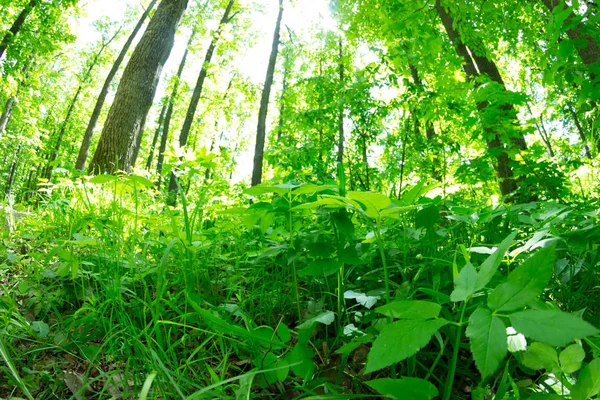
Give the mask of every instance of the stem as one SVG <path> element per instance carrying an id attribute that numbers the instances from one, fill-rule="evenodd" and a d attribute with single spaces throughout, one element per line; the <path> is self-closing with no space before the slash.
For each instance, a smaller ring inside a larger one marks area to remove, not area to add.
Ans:
<path id="1" fill-rule="evenodd" d="M 299 294 L 298 285 L 297 275 L 297 271 L 295 257 L 292 257 L 292 264 L 293 284 L 297 310 L 298 316 L 298 321 L 301 321 L 301 314 Z M 291 193 L 290 192 L 288 199 L 289 206 L 288 209 L 289 236 L 289 246 L 290 250 L 294 248 L 293 239 L 293 232 L 292 213 L 291 209 L 292 205 Z"/>
<path id="2" fill-rule="evenodd" d="M 460 347 L 460 343 L 462 338 L 462 325 L 467 303 L 465 301 L 462 308 L 459 322 L 460 326 L 457 332 L 455 341 L 454 346 L 452 359 L 446 382 L 443 400 L 450 400 L 452 393 L 453 386 L 457 363 L 458 363 L 458 356 Z"/>
<path id="3" fill-rule="evenodd" d="M 378 247 L 384 270 L 384 280 L 386 296 L 386 304 L 390 304 L 389 272 L 387 262 L 384 251 L 380 233 L 381 231 L 380 226 L 380 222 L 379 217 L 376 221 L 376 230 L 375 234 Z M 394 380 L 397 376 L 395 363 L 391 367 L 391 374 Z M 392 318 L 388 316 L 387 319 L 388 324 L 392 323 Z"/>
<path id="4" fill-rule="evenodd" d="M 379 249 L 380 256 L 382 260 L 382 263 L 384 271 L 384 280 L 386 295 L 386 303 L 390 302 L 389 276 L 389 274 L 387 262 L 383 248 L 383 245 L 380 234 L 380 222 L 378 218 L 376 221 L 376 232 L 375 232 L 377 244 Z"/>

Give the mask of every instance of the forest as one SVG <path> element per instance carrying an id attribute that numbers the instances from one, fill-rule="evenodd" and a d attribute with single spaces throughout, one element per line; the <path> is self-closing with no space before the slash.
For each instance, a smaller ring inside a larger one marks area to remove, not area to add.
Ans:
<path id="1" fill-rule="evenodd" d="M 0 399 L 350 399 L 377 398 L 413 400 L 598 399 L 600 387 L 600 4 L 593 0 L 0 0 Z"/>

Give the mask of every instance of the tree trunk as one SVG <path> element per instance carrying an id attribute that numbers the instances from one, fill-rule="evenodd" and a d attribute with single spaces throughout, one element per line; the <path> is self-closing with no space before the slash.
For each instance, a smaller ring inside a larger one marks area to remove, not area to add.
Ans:
<path id="1" fill-rule="evenodd" d="M 31 0 L 28 4 L 21 12 L 9 30 L 4 36 L 0 44 L 0 60 L 13 38 L 18 33 L 26 19 L 33 9 L 38 3 L 39 0 Z"/>
<path id="2" fill-rule="evenodd" d="M 459 33 L 454 27 L 454 22 L 451 16 L 440 3 L 440 0 L 436 0 L 436 8 L 448 35 L 454 45 L 458 55 L 464 59 L 463 68 L 469 79 L 473 80 L 479 76 L 479 70 L 483 73 L 487 73 L 491 79 L 500 84 L 504 85 L 501 77 L 494 63 L 481 56 L 470 56 L 472 54 L 462 40 Z M 496 162 L 494 166 L 499 183 L 500 190 L 502 195 L 506 196 L 513 192 L 517 189 L 517 183 L 514 178 L 514 174 L 509 164 L 510 159 L 500 139 L 500 133 L 496 130 L 494 126 L 484 123 L 483 128 L 486 138 L 485 138 L 488 150 L 491 154 L 495 154 Z M 482 114 L 489 105 L 488 101 L 482 101 L 477 104 L 478 111 Z M 515 144 L 522 148 L 524 141 L 521 137 L 521 140 L 515 140 Z"/>
<path id="3" fill-rule="evenodd" d="M 15 98 L 15 96 L 10 96 L 5 105 L 5 108 L 0 117 L 0 139 L 2 136 L 2 134 L 4 130 L 5 130 L 9 120 L 12 113 L 12 109 L 14 104 Z"/>
<path id="4" fill-rule="evenodd" d="M 171 52 L 177 27 L 187 6 L 188 0 L 162 0 L 141 39 L 134 51 L 125 69 L 112 106 L 110 110 L 99 141 L 97 149 L 91 162 L 90 169 L 92 173 L 113 173 L 118 169 L 129 172 L 133 164 L 136 144 L 138 140 L 138 135 L 142 135 L 147 115 L 152 104 L 156 89 L 163 67 Z"/>
<path id="5" fill-rule="evenodd" d="M 179 143 L 180 147 L 184 147 L 187 143 L 192 124 L 203 89 L 204 82 L 207 76 L 209 66 L 211 61 L 223 28 L 236 14 L 230 15 L 235 0 L 229 0 L 224 13 L 209 46 L 200 72 L 194 90 L 179 137 Z M 170 194 L 168 200 L 169 205 L 174 205 L 176 201 L 177 185 L 175 174 L 172 172 L 170 176 L 168 190 Z"/>
<path id="6" fill-rule="evenodd" d="M 134 29 L 128 38 L 107 76 L 97 100 L 81 144 L 76 163 L 76 170 L 84 171 L 93 133 L 99 118 L 111 84 L 119 69 L 134 39 L 143 25 L 146 19 L 158 0 L 152 0 L 142 15 Z"/>
<path id="7" fill-rule="evenodd" d="M 254 186 L 260 184 L 262 180 L 265 141 L 266 133 L 266 121 L 268 110 L 269 101 L 272 84 L 273 84 L 275 68 L 277 59 L 280 37 L 280 30 L 283 11 L 283 0 L 279 0 L 279 11 L 276 23 L 275 28 L 270 58 L 262 94 L 258 118 L 252 178 L 251 184 Z"/>
<path id="8" fill-rule="evenodd" d="M 21 144 L 19 144 L 16 151 L 13 161 L 9 170 L 5 190 L 5 195 L 8 196 L 11 194 L 13 185 L 15 180 L 17 168 L 18 166 L 19 157 L 21 150 Z"/>
<path id="9" fill-rule="evenodd" d="M 172 115 L 174 110 L 174 106 L 181 78 L 187 59 L 191 45 L 195 35 L 195 31 L 193 31 L 190 37 L 185 51 L 178 68 L 175 80 L 171 94 L 169 98 L 166 114 L 164 119 L 157 164 L 157 172 L 158 178 L 157 189 L 159 189 L 162 181 L 162 171 L 164 159 L 164 153 L 166 149 Z"/>
<path id="10" fill-rule="evenodd" d="M 165 105 L 162 106 L 158 122 L 150 149 L 148 157 L 146 164 L 146 170 L 150 170 L 152 163 L 153 157 L 155 150 L 157 141 L 160 134 L 162 130 L 164 119 L 165 114 L 167 106 Z"/>

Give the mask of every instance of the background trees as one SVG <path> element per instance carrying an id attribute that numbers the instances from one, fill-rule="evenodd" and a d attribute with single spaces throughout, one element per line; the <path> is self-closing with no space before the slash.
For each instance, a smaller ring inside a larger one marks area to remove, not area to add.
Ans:
<path id="1" fill-rule="evenodd" d="M 185 187 L 203 184 L 200 175 L 228 182 L 228 174 L 238 181 L 248 170 L 253 146 L 255 159 L 253 183 L 258 183 L 259 163 L 267 173 L 294 179 L 324 182 L 338 177 L 336 162 L 341 161 L 351 187 L 397 193 L 416 179 L 426 178 L 445 187 L 486 187 L 507 199 L 533 193 L 558 200 L 569 192 L 569 176 L 598 155 L 597 16 L 590 5 L 574 8 L 554 1 L 522 2 L 507 0 L 490 6 L 470 2 L 343 0 L 332 3 L 331 15 L 312 16 L 313 25 L 294 27 L 295 13 L 303 13 L 304 4 L 280 4 L 292 12 L 288 20 L 277 2 L 267 5 L 280 31 L 277 58 L 262 57 L 261 66 L 244 67 L 237 59 L 256 59 L 258 49 L 274 48 L 266 32 L 266 14 L 256 4 L 215 1 L 193 2 L 178 33 L 172 30 L 178 54 L 182 54 L 183 43 L 195 30 L 197 38 L 190 45 L 186 71 L 182 71 L 176 103 L 162 115 L 150 88 L 156 84 L 161 99 L 171 75 L 149 74 L 133 67 L 119 72 L 131 45 L 136 47 L 127 63 L 135 62 L 147 41 L 133 42 L 148 17 L 158 23 L 151 1 L 130 11 L 118 38 L 108 45 L 97 73 L 82 82 L 82 91 L 60 141 L 56 123 L 64 118 L 59 111 L 73 68 L 63 61 L 73 58 L 66 43 L 76 38 L 65 33 L 66 12 L 76 12 L 75 1 L 7 2 L 2 19 L 7 46 L 2 61 L 0 136 L 7 154 L 15 152 L 19 135 L 29 135 L 19 159 L 28 165 L 39 165 L 45 173 L 15 169 L 13 188 L 35 187 L 38 177 L 50 178 L 52 169 L 83 169 L 89 147 L 96 154 L 91 171 L 114 171 L 116 161 L 130 171 L 139 152 L 147 163 L 160 137 L 155 132 L 166 134 L 156 156 L 166 168 L 157 175 L 178 171 Z M 118 87 L 123 86 L 112 107 L 124 110 L 121 117 L 102 115 L 103 101 Z M 268 92 L 270 78 L 263 82 L 261 67 L 273 81 L 270 109 L 255 97 Z M 106 23 L 97 27 L 107 38 L 115 34 L 122 23 Z M 239 174 L 205 172 L 243 163 Z M 258 135 L 250 132 L 248 116 L 260 115 Z M 265 20 L 260 41 L 251 22 L 260 16 Z M 99 142 L 91 136 L 98 120 L 105 134 Z M 162 126 L 168 121 L 169 131 L 145 121 L 147 115 Z M 42 86 L 57 89 L 33 96 Z M 180 132 L 181 140 L 170 136 L 168 131 Z M 164 51 L 157 65 L 165 62 L 168 52 Z M 71 148 L 80 148 L 77 157 L 70 155 Z M 8 177 L 10 166 L 7 162 L 3 174 Z M 199 162 L 198 174 L 191 159 Z M 77 130 L 87 122 L 85 133 Z M 174 191 L 173 178 L 167 189 Z"/>

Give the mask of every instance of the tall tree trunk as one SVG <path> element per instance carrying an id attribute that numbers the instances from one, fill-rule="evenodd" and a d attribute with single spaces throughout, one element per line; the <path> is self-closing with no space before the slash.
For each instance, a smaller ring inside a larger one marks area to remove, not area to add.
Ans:
<path id="1" fill-rule="evenodd" d="M 131 33 L 124 45 L 107 76 L 97 100 L 82 141 L 76 162 L 76 170 L 84 171 L 93 133 L 99 118 L 111 84 L 119 69 L 133 41 L 144 23 L 146 19 L 158 0 L 152 0 L 142 15 L 134 29 Z"/>
<path id="2" fill-rule="evenodd" d="M 112 106 L 110 110 L 96 150 L 91 162 L 90 169 L 92 173 L 112 173 L 119 169 L 129 172 L 133 164 L 136 144 L 139 136 L 143 133 L 146 118 L 153 101 L 157 85 L 159 81 L 162 69 L 171 52 L 177 27 L 187 7 L 188 0 L 162 0 L 141 39 L 134 51 L 125 69 Z"/>
<path id="3" fill-rule="evenodd" d="M 166 104 L 162 106 L 158 122 L 150 149 L 146 164 L 146 170 L 150 170 L 152 164 L 154 152 L 155 152 L 157 141 L 160 134 L 162 130 L 167 105 Z"/>
<path id="4" fill-rule="evenodd" d="M 270 94 L 273 81 L 279 46 L 281 22 L 283 13 L 283 0 L 279 0 L 279 11 L 276 23 L 268 67 L 262 94 L 258 118 L 256 140 L 251 184 L 254 186 L 260 184 L 262 180 L 265 140 L 266 134 L 266 122 L 268 110 Z"/>
<path id="5" fill-rule="evenodd" d="M 464 59 L 463 68 L 469 79 L 473 80 L 479 76 L 480 72 L 488 74 L 491 79 L 504 86 L 504 84 L 497 68 L 493 62 L 489 61 L 486 57 L 474 55 L 467 47 L 462 40 L 459 33 L 455 28 L 453 18 L 445 8 L 441 6 L 440 0 L 436 0 L 436 8 L 447 33 L 455 48 L 458 55 Z M 487 146 L 490 153 L 495 154 L 496 162 L 494 166 L 499 183 L 500 190 L 502 195 L 506 196 L 513 192 L 517 189 L 517 182 L 514 177 L 514 173 L 510 165 L 510 159 L 501 140 L 500 134 L 492 124 L 483 123 L 483 129 L 485 133 Z M 486 101 L 480 101 L 477 105 L 478 110 L 482 115 L 490 104 Z M 521 148 L 525 147 L 525 141 L 521 138 L 513 140 L 513 143 Z M 501 109 L 506 106 L 500 106 Z"/>
<path id="6" fill-rule="evenodd" d="M 15 180 L 17 168 L 18 166 L 19 157 L 21 150 L 22 149 L 21 144 L 19 144 L 16 151 L 13 161 L 9 170 L 9 171 L 5 188 L 5 195 L 8 196 L 11 194 L 13 185 Z"/>
<path id="7" fill-rule="evenodd" d="M 2 136 L 2 134 L 6 128 L 10 119 L 15 102 L 19 93 L 23 87 L 27 86 L 28 74 L 29 69 L 31 64 L 33 64 L 33 55 L 31 55 L 27 64 L 25 64 L 22 70 L 23 79 L 19 83 L 17 89 L 16 94 L 10 96 L 5 105 L 5 107 L 0 117 L 0 139 Z"/>
<path id="8" fill-rule="evenodd" d="M 568 109 L 573 121 L 584 147 L 585 154 L 587 158 L 591 160 L 593 159 L 587 140 L 584 130 L 579 119 L 575 110 L 572 106 L 568 106 Z M 600 154 L 600 149 L 598 149 L 598 150 Z"/>
<path id="9" fill-rule="evenodd" d="M 172 118 L 175 102 L 177 96 L 181 78 L 187 59 L 191 45 L 195 35 L 195 31 L 193 31 L 190 37 L 183 56 L 179 65 L 173 86 L 173 88 L 170 96 L 168 102 L 166 114 L 164 120 L 157 162 L 157 172 L 158 178 L 157 189 L 159 189 L 162 181 L 162 171 L 164 159 L 164 153 L 166 149 L 170 127 L 170 123 Z"/>
<path id="10" fill-rule="evenodd" d="M 88 68 L 83 76 L 79 86 L 68 108 L 65 118 L 62 123 L 58 137 L 53 150 L 49 157 L 47 166 L 43 175 L 43 177 L 50 180 L 52 173 L 52 163 L 57 159 L 60 148 L 68 124 L 75 106 L 84 87 L 90 78 L 93 70 L 97 64 L 103 52 L 116 37 L 120 31 L 117 31 L 107 42 L 103 43 L 98 51 L 93 58 Z"/>
<path id="11" fill-rule="evenodd" d="M 20 30 L 28 15 L 30 14 L 34 7 L 38 4 L 39 0 L 30 0 L 30 1 L 21 12 L 18 16 L 9 30 L 4 36 L 0 44 L 0 60 L 4 53 L 14 37 Z"/>
<path id="12" fill-rule="evenodd" d="M 231 16 L 231 11 L 233 7 L 235 0 L 229 0 L 224 13 L 209 46 L 200 72 L 194 90 L 179 137 L 179 143 L 180 147 L 184 147 L 187 143 L 192 124 L 203 89 L 204 82 L 207 76 L 209 66 L 211 61 L 223 28 L 227 24 L 235 17 L 236 13 Z M 175 174 L 171 172 L 168 189 L 169 193 L 168 202 L 171 206 L 176 203 L 177 183 Z"/>
<path id="13" fill-rule="evenodd" d="M 5 105 L 4 111 L 2 113 L 0 117 L 0 139 L 2 136 L 2 134 L 4 130 L 5 130 L 9 120 L 12 113 L 12 109 L 14 105 L 15 100 L 15 96 L 10 96 L 7 101 Z"/>

